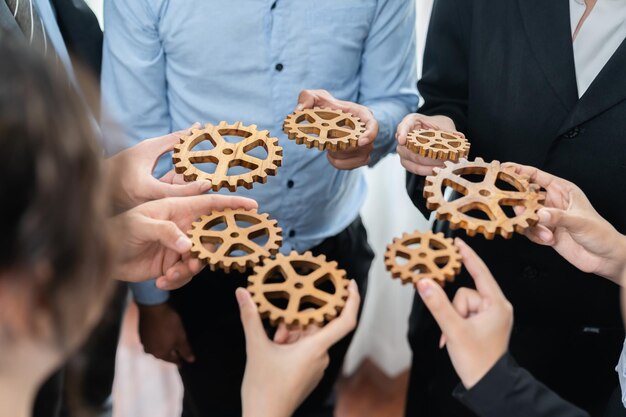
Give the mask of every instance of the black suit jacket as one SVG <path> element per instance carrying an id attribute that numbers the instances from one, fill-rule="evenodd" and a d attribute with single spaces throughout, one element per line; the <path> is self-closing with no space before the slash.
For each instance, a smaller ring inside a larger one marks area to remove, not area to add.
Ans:
<path id="1" fill-rule="evenodd" d="M 501 358 L 489 372 L 473 387 L 468 391 L 460 387 L 453 393 L 456 397 L 479 417 L 589 417 L 589 414 L 564 400 L 538 381 L 528 372 L 517 365 L 511 356 L 507 354 Z"/>
<path id="2" fill-rule="evenodd" d="M 537 167 L 578 184 L 585 192 L 598 211 L 622 233 L 626 232 L 626 42 L 622 44 L 584 95 L 578 99 L 571 35 L 568 0 L 435 0 L 424 60 L 423 77 L 418 85 L 425 102 L 420 112 L 429 115 L 442 114 L 451 117 L 459 130 L 464 132 L 472 144 L 470 158 L 479 156 L 487 160 L 512 161 Z M 606 280 L 579 272 L 551 249 L 533 244 L 521 235 L 511 240 L 468 238 L 468 242 L 487 263 L 515 308 L 516 325 L 583 328 L 621 327 L 618 288 Z M 423 178 L 409 174 L 407 184 L 409 193 L 417 207 L 426 212 L 422 192 Z M 469 278 L 464 272 L 456 284 L 463 286 L 472 285 Z M 619 345 L 606 353 L 619 352 Z"/>

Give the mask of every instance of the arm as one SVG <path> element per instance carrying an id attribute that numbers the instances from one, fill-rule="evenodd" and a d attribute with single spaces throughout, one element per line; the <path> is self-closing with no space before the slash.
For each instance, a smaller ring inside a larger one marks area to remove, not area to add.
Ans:
<path id="1" fill-rule="evenodd" d="M 587 413 L 564 400 L 537 380 L 528 372 L 517 365 L 509 354 L 503 356 L 475 386 L 468 390 L 461 387 L 457 388 L 453 395 L 480 417 L 499 417 L 503 416 L 518 417 L 589 417 Z"/>
<path id="2" fill-rule="evenodd" d="M 418 97 L 416 87 L 417 74 L 416 63 L 416 17 L 415 2 L 402 0 L 385 0 L 379 2 L 371 29 L 366 41 L 361 63 L 361 85 L 359 95 L 359 102 L 370 109 L 379 124 L 379 129 L 369 163 L 371 167 L 387 154 L 394 150 L 396 145 L 394 136 L 396 127 L 405 115 L 414 110 L 418 104 Z"/>

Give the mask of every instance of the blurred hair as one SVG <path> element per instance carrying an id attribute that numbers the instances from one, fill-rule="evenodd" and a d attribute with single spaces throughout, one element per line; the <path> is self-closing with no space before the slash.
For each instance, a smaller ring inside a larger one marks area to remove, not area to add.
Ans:
<path id="1" fill-rule="evenodd" d="M 85 98 L 76 93 L 62 70 L 51 70 L 41 57 L 19 43 L 0 37 L 0 148 L 3 157 L 0 166 L 0 231 L 0 281 L 0 285 L 28 292 L 28 304 L 19 312 L 0 309 L 0 318 L 13 314 L 12 318 L 21 320 L 32 334 L 40 332 L 34 321 L 35 315 L 42 312 L 50 316 L 57 344 L 64 350 L 72 347 L 85 336 L 88 327 L 98 316 L 109 292 L 108 267 L 110 260 L 110 248 L 106 225 L 109 212 L 103 174 L 101 152 L 97 142 L 94 119 L 90 117 Z"/>

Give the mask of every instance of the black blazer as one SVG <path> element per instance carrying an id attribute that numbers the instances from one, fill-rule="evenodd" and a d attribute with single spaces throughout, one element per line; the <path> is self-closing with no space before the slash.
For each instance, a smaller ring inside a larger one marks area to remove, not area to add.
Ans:
<path id="1" fill-rule="evenodd" d="M 511 356 L 507 354 L 501 358 L 487 374 L 473 387 L 468 392 L 461 387 L 455 390 L 454 396 L 480 417 L 589 417 L 589 414 L 561 398 L 538 381 L 528 372 L 517 365 Z"/>
<path id="2" fill-rule="evenodd" d="M 621 232 L 626 232 L 626 42 L 622 44 L 581 99 L 578 99 L 571 35 L 568 0 L 435 0 L 424 60 L 423 77 L 419 83 L 419 90 L 425 101 L 419 112 L 429 115 L 443 114 L 449 116 L 472 143 L 470 158 L 480 156 L 487 160 L 513 161 L 535 166 L 576 183 L 584 190 L 597 210 Z M 521 326 L 622 328 L 617 286 L 606 280 L 580 272 L 565 261 L 551 249 L 533 244 L 521 235 L 511 240 L 499 238 L 489 242 L 480 237 L 466 239 L 487 263 L 515 308 L 515 324 Z M 422 194 L 423 178 L 408 174 L 407 187 L 415 205 L 427 214 Z M 456 285 L 468 286 L 472 283 L 464 271 Z M 605 354 L 618 358 L 620 346 L 616 346 Z"/>

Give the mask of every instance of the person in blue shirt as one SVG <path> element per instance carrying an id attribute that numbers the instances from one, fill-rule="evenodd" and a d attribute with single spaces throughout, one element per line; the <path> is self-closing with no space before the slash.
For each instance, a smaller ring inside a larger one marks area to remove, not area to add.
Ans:
<path id="1" fill-rule="evenodd" d="M 395 148 L 394 133 L 398 122 L 417 106 L 414 2 L 403 0 L 358 0 L 301 2 L 281 0 L 200 1 L 144 0 L 126 1 L 110 0 L 104 3 L 105 33 L 102 80 L 104 106 L 123 127 L 131 144 L 143 138 L 186 128 L 196 121 L 213 123 L 241 121 L 270 131 L 284 149 L 284 166 L 263 185 L 257 185 L 251 190 L 237 190 L 237 194 L 256 199 L 260 210 L 277 219 L 284 232 L 283 252 L 312 250 L 338 262 L 365 292 L 368 270 L 373 256 L 358 214 L 366 194 L 366 185 L 360 167 L 373 165 Z M 154 283 L 135 289 L 135 297 L 140 306 L 140 332 L 146 351 L 180 365 L 187 403 L 198 415 L 240 415 L 240 388 L 245 362 L 245 344 L 236 303 L 231 294 L 248 279 L 246 274 L 205 271 L 181 289 L 169 293 L 158 291 Z M 319 105 L 343 109 L 360 116 L 368 128 L 356 150 L 339 152 L 319 152 L 289 141 L 281 131 L 283 120 L 299 104 L 302 109 Z M 319 386 L 302 407 L 315 415 L 332 414 L 332 406 L 326 406 L 351 337 L 347 337 L 330 350 L 331 362 Z M 154 175 L 161 175 L 173 168 L 169 160 L 162 160 Z M 161 288 L 171 288 L 167 279 L 156 283 Z"/>

